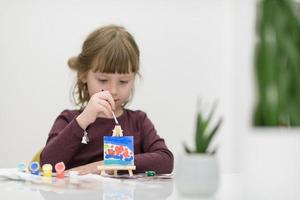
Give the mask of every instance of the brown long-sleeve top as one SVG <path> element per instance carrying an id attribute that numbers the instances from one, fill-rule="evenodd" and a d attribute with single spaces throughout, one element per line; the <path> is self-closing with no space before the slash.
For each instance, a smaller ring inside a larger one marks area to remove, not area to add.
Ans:
<path id="1" fill-rule="evenodd" d="M 81 112 L 77 110 L 64 110 L 56 119 L 50 132 L 45 146 L 41 154 L 41 164 L 49 163 L 53 165 L 59 162 L 63 161 L 68 169 L 94 162 L 103 160 L 103 136 L 111 136 L 115 125 L 114 119 L 104 118 L 97 118 L 95 122 L 89 125 L 87 129 L 89 140 L 90 140 L 88 144 L 82 144 L 81 141 L 84 131 L 77 122 L 76 118 Z M 158 135 L 154 126 L 145 113 L 141 111 L 133 111 L 125 108 L 123 114 L 118 119 L 119 123 L 122 127 L 124 136 L 134 136 L 134 151 L 135 155 L 134 160 L 136 167 L 135 173 L 142 173 L 148 170 L 156 171 L 156 173 L 171 173 L 173 169 L 173 164 L 174 160 L 172 152 L 167 147 L 163 139 Z"/>

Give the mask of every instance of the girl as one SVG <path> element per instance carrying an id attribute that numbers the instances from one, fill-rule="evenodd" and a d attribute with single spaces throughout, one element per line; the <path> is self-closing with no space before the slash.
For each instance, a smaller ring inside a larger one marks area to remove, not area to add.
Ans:
<path id="1" fill-rule="evenodd" d="M 130 110 L 125 108 L 133 92 L 135 78 L 139 73 L 139 49 L 132 35 L 122 27 L 112 25 L 100 28 L 91 33 L 84 42 L 82 48 L 82 52 L 76 57 L 70 59 L 68 63 L 69 67 L 77 72 L 77 82 L 73 93 L 76 103 L 80 106 L 80 110 L 64 110 L 56 119 L 50 132 L 45 146 L 41 154 L 41 164 L 49 163 L 53 165 L 62 161 L 65 163 L 67 169 L 77 171 L 81 174 L 92 173 L 98 173 L 97 166 L 103 165 L 103 135 L 111 136 L 115 123 L 112 117 L 112 112 L 114 112 L 118 121 L 122 127 L 124 136 L 131 135 L 134 137 L 134 150 L 135 156 L 134 160 L 136 167 L 135 173 L 142 173 L 148 170 L 152 170 L 158 173 L 171 173 L 173 169 L 173 155 L 166 145 L 163 139 L 159 137 L 152 123 L 144 112 Z M 89 141 L 86 144 L 81 140 L 87 136 Z"/>

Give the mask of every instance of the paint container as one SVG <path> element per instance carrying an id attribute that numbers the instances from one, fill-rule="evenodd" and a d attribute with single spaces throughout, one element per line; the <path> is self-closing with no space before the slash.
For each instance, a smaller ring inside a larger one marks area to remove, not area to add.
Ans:
<path id="1" fill-rule="evenodd" d="M 52 170 L 53 168 L 51 164 L 44 164 L 42 167 L 43 172 L 43 176 L 46 177 L 52 177 Z"/>
<path id="2" fill-rule="evenodd" d="M 17 170 L 20 172 L 27 172 L 27 168 L 25 163 L 23 162 L 21 162 L 17 164 Z"/>
<path id="3" fill-rule="evenodd" d="M 56 177 L 59 178 L 64 178 L 65 164 L 62 162 L 60 162 L 55 165 Z"/>
<path id="4" fill-rule="evenodd" d="M 39 175 L 40 165 L 38 162 L 32 162 L 29 167 L 30 172 L 35 175 Z"/>

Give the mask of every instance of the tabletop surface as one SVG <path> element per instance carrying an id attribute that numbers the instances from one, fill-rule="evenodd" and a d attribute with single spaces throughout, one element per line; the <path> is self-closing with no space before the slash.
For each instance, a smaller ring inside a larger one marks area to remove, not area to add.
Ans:
<path id="1" fill-rule="evenodd" d="M 0 199 L 19 199 L 42 200 L 52 200 L 69 199 L 76 200 L 83 199 L 89 200 L 95 199 L 114 200 L 118 199 L 127 200 L 161 200 L 165 199 L 168 200 L 190 200 L 194 199 L 211 200 L 223 200 L 227 199 L 234 200 L 250 200 L 280 199 L 284 200 L 295 199 L 299 199 L 300 193 L 298 186 L 299 181 L 295 184 L 289 184 L 287 185 L 279 180 L 274 180 L 270 177 L 261 181 L 256 177 L 261 177 L 261 175 L 253 176 L 255 175 L 247 176 L 238 173 L 226 174 L 221 174 L 220 179 L 219 187 L 215 195 L 208 197 L 199 197 L 183 196 L 179 193 L 174 176 L 161 176 L 147 177 L 139 175 L 132 178 L 124 177 L 113 178 L 92 174 L 74 177 L 66 177 L 62 180 L 55 177 L 49 178 L 19 172 L 15 169 L 0 169 Z"/>
<path id="2" fill-rule="evenodd" d="M 93 174 L 83 175 L 85 176 L 67 177 L 60 179 L 55 177 L 47 178 L 26 173 L 17 172 L 17 169 L 0 169 L 0 199 L 20 199 L 40 200 L 78 199 L 103 199 L 108 200 L 117 199 L 128 200 L 141 199 L 145 200 L 168 199 L 193 199 L 196 197 L 184 197 L 179 194 L 176 187 L 174 175 L 148 177 L 144 175 L 137 175 L 132 178 L 127 176 L 115 178 L 102 176 Z M 234 180 L 233 175 L 224 179 L 229 183 L 229 182 Z M 213 197 L 206 197 L 203 199 L 210 199 Z M 225 184 L 233 188 L 231 184 Z M 225 191 L 230 193 L 230 190 Z"/>

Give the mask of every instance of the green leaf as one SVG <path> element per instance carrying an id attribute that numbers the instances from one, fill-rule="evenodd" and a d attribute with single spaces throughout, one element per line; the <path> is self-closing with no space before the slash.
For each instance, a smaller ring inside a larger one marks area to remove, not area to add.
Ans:
<path id="1" fill-rule="evenodd" d="M 196 138 L 196 151 L 200 153 L 204 153 L 206 151 L 205 138 L 206 137 L 205 134 L 206 131 L 215 111 L 217 104 L 217 102 L 215 101 L 207 119 L 202 118 L 202 117 L 201 113 L 198 113 L 197 117 L 197 121 Z"/>
<path id="2" fill-rule="evenodd" d="M 201 113 L 199 113 L 198 112 L 197 117 L 196 131 L 195 136 L 196 138 L 195 139 L 196 145 L 195 143 L 196 148 L 196 152 L 197 152 L 201 153 L 203 148 L 204 132 L 205 128 L 206 130 L 207 124 L 205 121 L 203 121 Z"/>
<path id="3" fill-rule="evenodd" d="M 213 129 L 207 137 L 205 144 L 205 151 L 207 150 L 213 138 L 220 127 L 223 121 L 223 119 L 221 118 Z"/>

